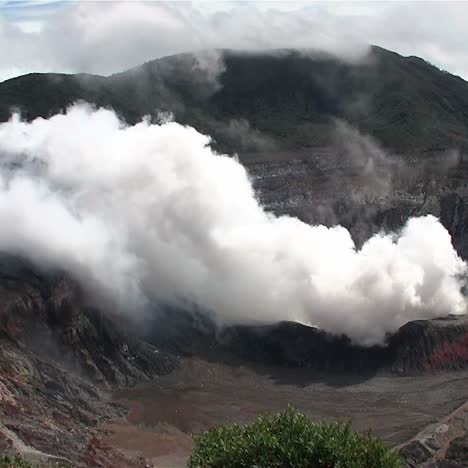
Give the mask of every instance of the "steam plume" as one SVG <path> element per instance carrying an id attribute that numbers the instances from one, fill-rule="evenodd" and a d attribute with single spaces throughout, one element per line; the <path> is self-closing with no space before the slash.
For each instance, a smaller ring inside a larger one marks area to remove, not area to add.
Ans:
<path id="1" fill-rule="evenodd" d="M 136 312 L 156 302 L 198 304 L 226 323 L 272 322 L 289 319 L 311 324 L 334 333 L 345 333 L 361 344 L 380 343 L 387 332 L 392 332 L 409 320 L 465 312 L 465 301 L 460 291 L 466 267 L 453 248 L 449 234 L 435 217 L 411 218 L 399 234 L 377 234 L 357 250 L 348 231 L 342 227 L 310 226 L 294 218 L 266 213 L 256 200 L 247 172 L 235 159 L 213 153 L 208 146 L 209 138 L 190 128 L 171 122 L 155 126 L 146 121 L 131 127 L 125 126 L 112 111 L 77 105 L 64 114 L 26 124 L 15 117 L 0 127 L 0 249 L 28 256 L 41 265 L 68 269 L 90 286 L 112 297 L 123 307 Z"/>

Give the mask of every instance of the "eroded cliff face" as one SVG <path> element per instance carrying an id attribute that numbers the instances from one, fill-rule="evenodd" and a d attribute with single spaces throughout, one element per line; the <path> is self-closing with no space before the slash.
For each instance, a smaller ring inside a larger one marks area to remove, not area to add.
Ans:
<path id="1" fill-rule="evenodd" d="M 76 466 L 136 466 L 134 462 L 100 446 L 98 425 L 104 421 L 122 416 L 124 412 L 122 408 L 108 403 L 107 391 L 113 387 L 130 385 L 169 371 L 177 364 L 174 358 L 122 331 L 107 317 L 85 303 L 75 282 L 60 273 L 45 273 L 33 268 L 28 262 L 2 255 L 0 262 L 0 445 L 2 452 L 18 452 L 37 462 L 69 462 Z"/>
<path id="2" fill-rule="evenodd" d="M 393 350 L 393 356 L 391 368 L 394 372 L 403 373 L 427 371 L 433 371 L 453 369 L 453 370 L 466 368 L 468 364 L 468 316 L 451 316 L 449 317 L 427 321 L 423 320 L 411 322 L 402 327 L 398 332 L 389 339 L 389 348 Z"/>

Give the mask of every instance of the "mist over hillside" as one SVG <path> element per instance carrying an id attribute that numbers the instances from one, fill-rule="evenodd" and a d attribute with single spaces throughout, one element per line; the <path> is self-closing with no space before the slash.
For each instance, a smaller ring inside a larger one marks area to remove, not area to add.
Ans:
<path id="1" fill-rule="evenodd" d="M 384 147 L 406 154 L 468 147 L 468 83 L 462 79 L 440 70 L 418 57 L 405 57 L 378 47 L 372 47 L 367 55 L 358 61 L 348 62 L 326 54 L 305 50 L 281 50 L 261 52 L 246 52 L 227 50 L 212 50 L 166 57 L 106 78 L 92 75 L 29 74 L 0 83 L 0 120 L 7 120 L 15 108 L 21 110 L 23 118 L 48 117 L 78 100 L 83 100 L 114 109 L 129 123 L 137 123 L 145 114 L 156 118 L 159 112 L 172 112 L 177 122 L 190 125 L 213 137 L 219 149 L 229 153 L 278 149 L 293 150 L 326 146 L 333 142 L 333 122 L 337 118 L 378 139 Z"/>

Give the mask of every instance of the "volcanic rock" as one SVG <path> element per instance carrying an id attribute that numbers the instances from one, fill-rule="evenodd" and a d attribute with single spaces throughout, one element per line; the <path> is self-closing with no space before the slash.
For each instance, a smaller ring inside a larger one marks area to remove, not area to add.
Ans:
<path id="1" fill-rule="evenodd" d="M 37 462 L 52 461 L 89 465 L 85 457 L 99 459 L 103 450 L 96 450 L 99 423 L 122 416 L 125 412 L 121 407 L 108 403 L 107 390 L 117 386 L 130 385 L 172 370 L 176 364 L 176 359 L 137 339 L 128 332 L 124 333 L 107 317 L 94 308 L 85 305 L 76 283 L 62 273 L 42 273 L 26 261 L 3 254 L 0 264 L 0 442 L 5 452 L 18 452 Z M 109 453 L 104 457 L 110 461 L 93 466 L 113 466 L 116 454 Z M 125 461 L 119 459 L 118 466 L 126 466 Z"/>
<path id="2" fill-rule="evenodd" d="M 368 347 L 356 345 L 348 337 L 333 335 L 313 327 L 294 322 L 281 322 L 276 324 L 260 326 L 227 326 L 219 328 L 204 314 L 192 314 L 179 310 L 172 309 L 162 319 L 160 317 L 152 328 L 149 324 L 147 339 L 157 346 L 174 353 L 186 355 L 200 355 L 213 359 L 239 359 L 246 362 L 257 363 L 283 367 L 309 368 L 316 371 L 358 373 L 374 373 L 379 371 L 402 374 L 411 374 L 447 370 L 466 369 L 468 365 L 468 316 L 449 316 L 444 318 L 429 320 L 416 320 L 405 325 L 392 335 L 388 336 L 385 344 Z"/>

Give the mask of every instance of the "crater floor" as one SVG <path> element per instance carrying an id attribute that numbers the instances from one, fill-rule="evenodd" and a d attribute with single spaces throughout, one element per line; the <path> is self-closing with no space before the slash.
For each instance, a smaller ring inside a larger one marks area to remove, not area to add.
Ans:
<path id="1" fill-rule="evenodd" d="M 129 454 L 144 457 L 156 467 L 168 467 L 185 466 L 191 450 L 191 433 L 201 432 L 216 424 L 248 422 L 261 413 L 282 410 L 290 402 L 313 419 L 349 419 L 356 430 L 364 431 L 369 429 L 393 446 L 401 445 L 433 426 L 437 432 L 437 421 L 447 421 L 447 415 L 463 407 L 468 398 L 468 375 L 465 371 L 413 376 L 377 375 L 369 378 L 352 376 L 322 374 L 306 369 L 289 369 L 211 362 L 197 358 L 185 358 L 177 370 L 152 382 L 130 389 L 118 391 L 114 395 L 114 400 L 130 408 L 127 418 L 106 425 L 106 443 Z"/>

